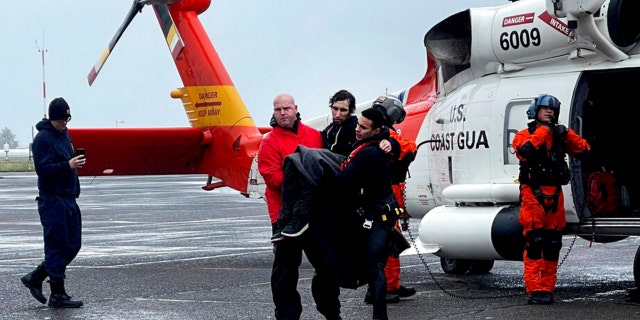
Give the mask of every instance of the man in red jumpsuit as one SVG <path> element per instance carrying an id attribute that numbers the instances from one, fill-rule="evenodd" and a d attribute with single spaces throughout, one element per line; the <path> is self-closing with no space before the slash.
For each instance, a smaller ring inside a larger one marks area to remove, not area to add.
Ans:
<path id="1" fill-rule="evenodd" d="M 285 157 L 293 153 L 299 145 L 315 148 L 321 148 L 323 144 L 320 132 L 302 123 L 293 97 L 289 94 L 280 94 L 273 100 L 273 116 L 271 122 L 273 129 L 263 139 L 258 154 L 258 170 L 263 177 L 266 185 L 265 196 L 273 233 L 275 233 L 283 227 L 278 225 L 278 216 L 281 209 L 282 199 L 282 186 L 284 175 L 282 166 Z M 302 309 L 301 297 L 297 289 L 299 274 L 299 268 L 302 261 L 302 253 L 309 248 L 307 238 L 300 237 L 293 241 L 279 241 L 274 243 L 274 258 L 271 277 L 271 287 L 275 311 L 275 318 L 279 320 L 300 320 Z M 328 318 L 339 319 L 340 308 L 339 301 L 316 301 L 317 308 Z M 319 284 L 326 282 L 316 276 L 324 276 L 326 272 L 316 272 L 312 286 L 312 290 L 316 290 Z"/>
<path id="2" fill-rule="evenodd" d="M 554 290 L 557 278 L 557 270 L 560 250 L 562 246 L 562 232 L 566 223 L 562 185 L 569 183 L 570 173 L 565 157 L 566 153 L 575 157 L 583 157 L 591 150 L 586 140 L 564 125 L 557 123 L 560 110 L 560 103 L 556 97 L 549 95 L 540 95 L 532 102 L 527 111 L 528 118 L 533 120 L 526 129 L 519 131 L 514 138 L 512 145 L 520 162 L 520 172 L 519 177 L 521 206 L 519 220 L 524 229 L 525 243 L 524 258 L 524 280 L 526 293 L 529 295 L 528 304 L 552 304 Z"/>

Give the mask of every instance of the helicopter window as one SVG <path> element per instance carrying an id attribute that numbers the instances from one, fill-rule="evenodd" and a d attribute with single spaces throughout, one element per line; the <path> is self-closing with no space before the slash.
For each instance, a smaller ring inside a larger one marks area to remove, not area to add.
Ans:
<path id="1" fill-rule="evenodd" d="M 520 99 L 511 101 L 507 104 L 505 112 L 505 132 L 503 136 L 505 137 L 503 154 L 504 164 L 507 165 L 518 165 L 519 162 L 515 154 L 515 151 L 512 147 L 512 142 L 517 132 L 526 127 L 529 120 L 527 119 L 526 112 L 533 99 L 528 99 L 524 100 Z"/>

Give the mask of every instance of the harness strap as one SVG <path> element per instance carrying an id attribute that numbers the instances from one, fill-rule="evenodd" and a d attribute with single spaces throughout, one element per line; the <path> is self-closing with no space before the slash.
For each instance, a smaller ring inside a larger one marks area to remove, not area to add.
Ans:
<path id="1" fill-rule="evenodd" d="M 534 195 L 537 199 L 540 204 L 544 209 L 546 213 L 551 212 L 555 213 L 557 209 L 559 197 L 560 190 L 561 186 L 557 186 L 555 192 L 551 195 L 547 195 L 543 194 L 539 186 L 531 186 Z M 545 199 L 553 199 L 553 200 L 550 206 L 546 205 Z"/>
<path id="2" fill-rule="evenodd" d="M 360 151 L 364 148 L 371 144 L 375 142 L 379 143 L 379 141 L 375 140 L 377 141 L 372 141 L 366 142 L 360 145 L 351 152 L 345 160 L 341 163 L 339 167 L 340 171 L 343 171 L 346 167 L 346 166 L 350 164 L 353 158 Z"/>

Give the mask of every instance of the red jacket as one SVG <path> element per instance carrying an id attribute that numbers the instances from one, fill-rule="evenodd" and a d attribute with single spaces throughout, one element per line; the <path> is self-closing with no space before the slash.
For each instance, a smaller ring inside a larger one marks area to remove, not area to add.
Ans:
<path id="1" fill-rule="evenodd" d="M 261 144 L 258 154 L 258 169 L 264 180 L 266 185 L 265 196 L 271 223 L 276 223 L 281 205 L 281 187 L 283 180 L 283 174 L 282 165 L 285 157 L 295 151 L 298 145 L 303 145 L 312 148 L 322 148 L 323 142 L 320 132 L 298 121 L 297 126 L 297 134 L 291 130 L 276 126 L 264 138 Z"/>

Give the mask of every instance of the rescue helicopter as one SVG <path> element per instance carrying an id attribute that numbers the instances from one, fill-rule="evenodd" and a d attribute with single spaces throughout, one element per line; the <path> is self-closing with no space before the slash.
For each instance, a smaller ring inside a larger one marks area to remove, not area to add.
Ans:
<path id="1" fill-rule="evenodd" d="M 559 122 L 574 130 L 588 141 L 592 148 L 591 156 L 581 161 L 567 157 L 573 179 L 563 187 L 567 222 L 565 233 L 596 242 L 613 242 L 640 234 L 640 169 L 628 152 L 637 134 L 633 124 L 636 118 L 634 93 L 626 88 L 640 79 L 640 26 L 632 20 L 640 4 L 631 0 L 519 0 L 495 7 L 473 8 L 456 13 L 434 25 L 424 36 L 427 67 L 424 77 L 407 89 L 393 93 L 405 103 L 405 120 L 394 127 L 406 138 L 414 139 L 419 147 L 416 159 L 411 165 L 404 192 L 407 209 L 414 219 L 420 219 L 417 246 L 420 251 L 440 256 L 443 271 L 457 274 L 490 272 L 496 260 L 521 260 L 524 241 L 518 220 L 519 206 L 518 162 L 511 144 L 514 134 L 530 122 L 525 113 L 539 94 L 550 94 L 561 100 Z M 263 136 L 270 128 L 256 126 L 198 18 L 210 5 L 210 0 L 135 0 L 123 23 L 88 76 L 89 84 L 93 82 L 132 19 L 147 5 L 153 7 L 184 86 L 171 92 L 171 97 L 181 100 L 191 127 L 179 128 L 69 128 L 75 146 L 84 148 L 92 160 L 78 172 L 84 176 L 148 174 L 206 174 L 205 190 L 228 186 L 247 196 L 262 197 L 264 188 L 256 166 L 256 155 Z M 588 205 L 590 175 L 604 169 L 614 173 L 619 200 L 613 211 L 598 213 Z M 331 121 L 330 114 L 304 122 L 321 130 Z M 634 260 L 635 284 L 640 287 L 640 248 Z M 359 105 L 356 112 L 370 106 L 376 96 Z"/>
<path id="2" fill-rule="evenodd" d="M 418 236 L 422 250 L 440 256 L 443 270 L 449 273 L 484 273 L 491 270 L 495 260 L 522 260 L 522 229 L 518 222 L 519 207 L 518 160 L 511 145 L 513 138 L 529 121 L 526 112 L 539 94 L 551 94 L 561 101 L 559 121 L 574 130 L 590 143 L 592 150 L 590 156 L 581 161 L 568 157 L 572 180 L 564 188 L 567 226 L 563 233 L 596 242 L 612 242 L 640 234 L 640 169 L 633 157 L 624 154 L 638 137 L 635 122 L 639 113 L 635 107 L 636 97 L 626 84 L 636 83 L 640 78 L 639 36 L 640 28 L 633 15 L 640 3 L 622 0 L 524 0 L 497 7 L 464 10 L 443 20 L 429 30 L 424 38 L 427 55 L 435 59 L 437 98 L 424 118 L 415 140 L 420 147 L 406 183 L 406 201 L 408 212 L 421 219 Z M 598 210 L 592 198 L 593 187 L 609 196 L 609 211 Z M 594 173 L 604 171 L 614 175 L 614 185 L 592 185 Z M 640 248 L 636 253 L 633 267 L 636 286 L 640 287 Z"/>

